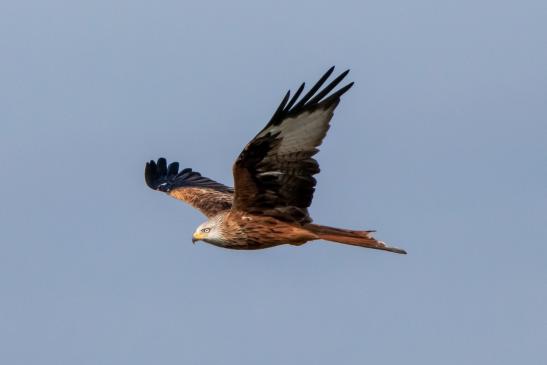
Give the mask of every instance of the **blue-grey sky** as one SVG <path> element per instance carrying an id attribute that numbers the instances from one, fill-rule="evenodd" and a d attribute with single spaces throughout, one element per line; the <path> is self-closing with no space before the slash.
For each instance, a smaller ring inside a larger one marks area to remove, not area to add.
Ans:
<path id="1" fill-rule="evenodd" d="M 22 1 L 3 2 L 0 6 L 0 361 L 4 364 L 378 364 L 547 364 L 547 3 L 543 1 L 281 1 L 262 3 L 255 1 Z M 163 156 L 231 185 L 231 162 L 269 118 L 286 90 L 304 81 L 313 82 L 331 65 L 352 70 L 348 78 L 357 84 L 343 98 L 318 158 L 322 168 L 311 212 L 316 222 L 350 228 L 377 229 L 379 238 L 410 251 L 404 256 L 322 242 L 250 252 L 232 251 L 190 242 L 191 233 L 204 219 L 197 211 L 144 186 L 144 162 Z"/>

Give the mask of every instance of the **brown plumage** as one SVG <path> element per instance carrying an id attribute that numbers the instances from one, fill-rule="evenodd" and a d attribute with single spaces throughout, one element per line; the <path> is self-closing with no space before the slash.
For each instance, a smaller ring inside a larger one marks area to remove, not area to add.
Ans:
<path id="1" fill-rule="evenodd" d="M 304 88 L 303 83 L 291 99 L 289 91 L 268 123 L 242 151 L 233 166 L 234 189 L 202 176 L 190 169 L 179 170 L 178 162 L 167 165 L 164 157 L 146 164 L 145 179 L 149 187 L 166 193 L 193 206 L 210 219 L 198 227 L 193 236 L 192 241 L 202 240 L 220 247 L 246 250 L 267 248 L 283 244 L 299 245 L 318 239 L 399 253 L 407 253 L 403 250 L 389 246 L 371 236 L 372 231 L 355 231 L 313 224 L 308 209 L 312 202 L 316 181 L 313 176 L 319 172 L 319 166 L 314 157 L 329 128 L 329 123 L 342 95 L 352 87 L 353 83 L 348 84 L 329 95 L 349 72 L 345 71 L 326 86 L 320 89 L 333 72 L 334 66 L 299 100 Z"/>

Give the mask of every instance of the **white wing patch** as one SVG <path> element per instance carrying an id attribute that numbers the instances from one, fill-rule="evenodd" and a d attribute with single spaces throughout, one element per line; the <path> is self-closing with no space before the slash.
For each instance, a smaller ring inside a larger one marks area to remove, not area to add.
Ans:
<path id="1" fill-rule="evenodd" d="M 306 111 L 295 117 L 285 119 L 280 125 L 269 128 L 262 132 L 260 136 L 270 133 L 274 134 L 280 132 L 281 143 L 277 151 L 278 155 L 288 154 L 303 151 L 309 151 L 320 145 L 322 140 L 325 136 L 329 127 L 329 122 L 333 115 L 333 111 L 337 104 L 334 104 L 327 109 L 318 109 L 312 112 Z"/>
<path id="2" fill-rule="evenodd" d="M 279 171 L 269 171 L 265 172 L 257 174 L 257 176 L 263 177 L 264 176 L 279 176 L 284 175 L 284 173 Z"/>

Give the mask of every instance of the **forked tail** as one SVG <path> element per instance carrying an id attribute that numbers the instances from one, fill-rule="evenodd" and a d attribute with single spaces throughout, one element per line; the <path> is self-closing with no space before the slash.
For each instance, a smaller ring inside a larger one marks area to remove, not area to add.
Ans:
<path id="1" fill-rule="evenodd" d="M 345 244 L 375 249 L 388 251 L 401 254 L 407 254 L 405 250 L 394 247 L 387 246 L 384 242 L 374 239 L 371 233 L 375 231 L 359 231 L 343 229 L 319 225 L 313 224 L 309 224 L 304 227 L 320 237 L 320 239 Z"/>

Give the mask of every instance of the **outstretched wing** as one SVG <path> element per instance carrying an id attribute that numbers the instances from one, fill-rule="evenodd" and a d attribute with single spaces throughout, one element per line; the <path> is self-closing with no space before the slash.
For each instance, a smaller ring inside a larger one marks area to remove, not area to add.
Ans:
<path id="1" fill-rule="evenodd" d="M 156 164 L 153 160 L 146 164 L 145 171 L 145 180 L 148 186 L 153 189 L 164 192 L 173 197 L 189 204 L 200 211 L 209 218 L 223 211 L 231 209 L 233 198 L 233 189 L 215 181 L 205 177 L 189 168 L 184 169 L 179 172 L 179 166 L 178 162 L 172 162 L 168 167 L 165 158 L 159 158 Z"/>
<path id="2" fill-rule="evenodd" d="M 304 88 L 303 83 L 289 101 L 290 92 L 288 92 L 269 122 L 245 148 L 240 154 L 233 167 L 235 186 L 234 209 L 256 214 L 271 216 L 284 221 L 303 224 L 312 222 L 307 209 L 311 203 L 315 189 L 316 181 L 313 176 L 320 171 L 318 163 L 313 157 L 326 134 L 334 110 L 338 104 L 341 96 L 351 88 L 352 82 L 327 96 L 342 81 L 349 71 L 345 71 L 321 90 L 322 86 L 332 73 L 335 67 L 331 67 L 321 78 L 299 101 L 298 99 Z"/>

